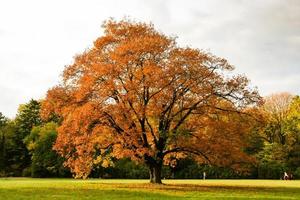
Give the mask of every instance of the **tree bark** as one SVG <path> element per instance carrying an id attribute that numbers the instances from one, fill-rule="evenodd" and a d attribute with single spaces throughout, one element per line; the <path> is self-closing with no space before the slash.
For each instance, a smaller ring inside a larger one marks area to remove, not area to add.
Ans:
<path id="1" fill-rule="evenodd" d="M 161 177 L 162 165 L 160 162 L 159 164 L 151 165 L 149 167 L 150 179 L 150 183 L 161 184 L 162 184 Z"/>

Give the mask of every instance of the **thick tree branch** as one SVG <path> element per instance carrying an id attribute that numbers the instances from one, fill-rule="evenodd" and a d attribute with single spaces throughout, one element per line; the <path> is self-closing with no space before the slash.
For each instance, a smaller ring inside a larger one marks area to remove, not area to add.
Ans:
<path id="1" fill-rule="evenodd" d="M 167 150 L 163 152 L 163 156 L 167 156 L 165 155 L 172 153 L 185 152 L 201 156 L 210 164 L 211 164 L 211 162 L 209 158 L 202 152 L 198 149 L 196 149 L 185 147 L 177 147 L 169 150 Z"/>

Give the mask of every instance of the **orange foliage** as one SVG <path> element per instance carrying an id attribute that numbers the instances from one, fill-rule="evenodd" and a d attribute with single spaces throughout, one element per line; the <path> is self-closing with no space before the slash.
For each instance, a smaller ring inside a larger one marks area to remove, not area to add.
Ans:
<path id="1" fill-rule="evenodd" d="M 72 65 L 66 67 L 63 76 L 63 84 L 48 91 L 48 95 L 43 105 L 43 116 L 47 118 L 53 111 L 64 119 L 58 131 L 58 137 L 54 148 L 67 159 L 66 164 L 79 177 L 85 177 L 89 174 L 93 164 L 102 162 L 106 166 L 110 164 L 110 157 L 120 158 L 127 157 L 138 162 L 145 162 L 149 167 L 151 173 L 157 171 L 163 162 L 170 163 L 173 157 L 181 158 L 189 154 L 195 155 L 200 162 L 209 162 L 224 165 L 233 165 L 247 157 L 241 152 L 243 129 L 239 112 L 247 106 L 260 101 L 257 91 L 248 87 L 248 79 L 242 76 L 229 76 L 227 72 L 234 69 L 226 60 L 197 49 L 178 47 L 174 38 L 166 36 L 154 29 L 153 25 L 123 20 L 119 22 L 109 20 L 104 23 L 105 34 L 94 42 L 94 46 L 77 57 Z"/>

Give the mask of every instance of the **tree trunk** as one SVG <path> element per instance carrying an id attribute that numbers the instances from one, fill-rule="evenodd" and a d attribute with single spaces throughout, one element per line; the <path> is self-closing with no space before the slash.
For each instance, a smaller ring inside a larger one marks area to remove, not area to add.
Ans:
<path id="1" fill-rule="evenodd" d="M 154 164 L 156 165 L 151 165 L 149 166 L 150 178 L 150 183 L 161 184 L 162 184 L 161 178 L 162 164 Z"/>

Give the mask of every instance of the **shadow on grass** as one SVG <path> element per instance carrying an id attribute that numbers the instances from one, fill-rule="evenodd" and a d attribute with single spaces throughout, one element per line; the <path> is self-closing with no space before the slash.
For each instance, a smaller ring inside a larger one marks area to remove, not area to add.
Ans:
<path id="1" fill-rule="evenodd" d="M 51 199 L 62 200 L 75 200 L 84 199 L 89 200 L 87 199 L 114 200 L 120 199 L 133 200 L 138 200 L 142 199 L 149 200 L 163 199 L 174 200 L 182 199 L 182 197 L 164 194 L 141 191 L 138 191 L 106 189 L 103 190 L 99 189 L 68 189 L 62 188 L 64 189 L 50 188 L 23 188 L 21 189 L 0 189 L 0 199 L 14 200 L 33 200 L 31 199 L 38 200 L 42 199 L 45 200 Z"/>
<path id="2" fill-rule="evenodd" d="M 151 191 L 173 194 L 177 194 L 177 196 L 173 196 L 174 199 L 230 199 L 300 199 L 300 192 L 299 188 L 295 187 L 268 187 L 256 186 L 252 187 L 242 186 L 209 186 L 193 184 L 163 184 L 159 185 L 153 184 L 117 184 L 105 183 L 105 185 L 112 185 L 117 188 L 122 189 L 126 189 L 146 191 Z"/>

